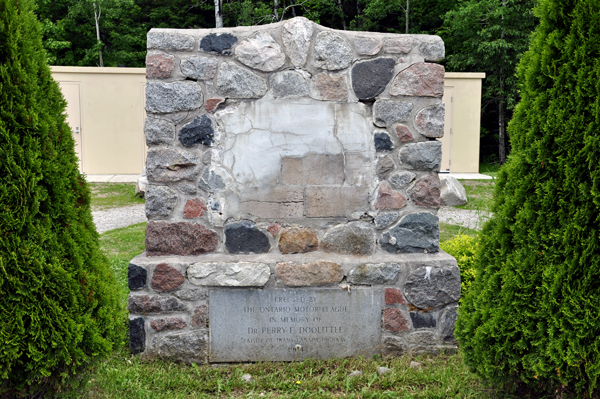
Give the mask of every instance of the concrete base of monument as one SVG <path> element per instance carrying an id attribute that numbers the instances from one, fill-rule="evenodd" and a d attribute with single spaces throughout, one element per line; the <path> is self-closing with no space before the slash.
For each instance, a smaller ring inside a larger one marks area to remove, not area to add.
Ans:
<path id="1" fill-rule="evenodd" d="M 210 254 L 198 256 L 178 256 L 148 257 L 145 253 L 133 259 L 129 266 L 129 283 L 130 343 L 132 351 L 147 357 L 158 357 L 187 362 L 293 361 L 309 358 L 322 359 L 409 353 L 437 352 L 456 349 L 453 333 L 460 293 L 460 273 L 454 258 L 443 252 L 428 254 L 378 254 L 362 257 L 319 252 L 285 255 L 278 254 L 246 255 Z"/>

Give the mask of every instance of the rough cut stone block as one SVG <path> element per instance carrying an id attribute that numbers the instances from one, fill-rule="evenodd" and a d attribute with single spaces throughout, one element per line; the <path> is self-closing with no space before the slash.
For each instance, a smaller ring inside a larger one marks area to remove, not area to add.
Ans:
<path id="1" fill-rule="evenodd" d="M 159 263 L 155 268 L 152 277 L 151 284 L 152 288 L 156 291 L 162 292 L 171 291 L 176 289 L 182 286 L 185 281 L 185 278 L 181 272 L 165 263 Z"/>
<path id="2" fill-rule="evenodd" d="M 206 204 L 198 198 L 187 200 L 186 204 L 184 208 L 183 213 L 184 217 L 187 218 L 194 219 L 192 218 L 202 217 L 204 213 L 207 209 Z"/>
<path id="3" fill-rule="evenodd" d="M 408 127 L 402 124 L 396 124 L 394 128 L 395 131 L 397 135 L 401 142 L 406 142 L 413 141 L 414 138 L 412 133 Z"/>
<path id="4" fill-rule="evenodd" d="M 270 243 L 268 238 L 265 233 L 260 230 L 253 222 L 246 220 L 241 220 L 243 221 L 227 224 L 225 227 L 225 246 L 228 252 L 232 254 L 245 253 L 243 254 L 256 253 L 264 253 L 270 251 Z"/>
<path id="5" fill-rule="evenodd" d="M 357 37 L 355 40 L 355 46 L 357 51 L 359 55 L 369 55 L 367 56 L 377 55 L 380 51 L 383 44 L 381 40 L 373 38 L 361 37 Z"/>
<path id="6" fill-rule="evenodd" d="M 145 198 L 146 201 L 145 208 L 146 217 L 150 219 L 157 216 L 161 216 L 165 217 L 170 215 L 177 203 L 178 197 L 176 192 L 172 189 L 166 186 L 148 185 L 146 189 Z"/>
<path id="7" fill-rule="evenodd" d="M 391 186 L 396 189 L 401 189 L 405 187 L 414 180 L 416 176 L 414 173 L 405 171 L 395 173 L 389 177 L 389 181 Z"/>
<path id="8" fill-rule="evenodd" d="M 417 329 L 424 328 L 436 328 L 436 320 L 434 316 L 429 313 L 415 312 L 410 312 L 410 316 L 413 326 L 413 328 Z"/>
<path id="9" fill-rule="evenodd" d="M 348 152 L 344 153 L 345 167 L 345 184 L 352 186 L 367 186 L 373 181 L 372 170 L 374 161 L 366 151 L 359 153 L 350 153 Z"/>
<path id="10" fill-rule="evenodd" d="M 440 175 L 441 189 L 441 205 L 448 206 L 457 206 L 466 204 L 468 199 L 466 193 L 465 189 L 459 181 L 455 178 L 451 176 L 447 175 Z"/>
<path id="11" fill-rule="evenodd" d="M 238 262 L 234 263 L 228 262 L 200 262 L 191 265 L 187 271 L 188 278 L 191 283 L 196 285 L 211 286 L 227 286 L 231 287 L 254 286 L 263 286 L 269 280 L 270 274 L 270 269 L 268 265 L 263 263 L 249 262 Z"/>
<path id="12" fill-rule="evenodd" d="M 281 181 L 283 184 L 290 185 L 304 186 L 309 185 L 341 185 L 344 181 L 344 156 L 341 154 L 309 154 L 301 158 L 282 158 L 281 163 Z"/>
<path id="13" fill-rule="evenodd" d="M 183 329 L 187 327 L 187 323 L 179 318 L 175 318 L 171 317 L 169 318 L 156 319 L 151 321 L 150 325 L 155 331 L 159 332 L 165 330 L 165 331 L 172 330 L 178 330 Z"/>
<path id="14" fill-rule="evenodd" d="M 386 308 L 383 315 L 384 321 L 384 329 L 389 331 L 396 332 L 404 332 L 410 330 L 409 324 L 407 320 L 401 310 L 393 308 Z"/>
<path id="15" fill-rule="evenodd" d="M 387 156 L 380 157 L 377 162 L 376 170 L 376 174 L 379 179 L 385 178 L 389 173 L 393 171 L 396 167 L 395 163 L 389 155 L 385 155 Z"/>
<path id="16" fill-rule="evenodd" d="M 344 75 L 331 76 L 326 74 L 321 73 L 317 75 L 316 82 L 316 87 L 320 94 L 321 99 L 331 101 L 348 101 L 348 88 L 346 83 L 346 79 Z"/>
<path id="17" fill-rule="evenodd" d="M 452 305 L 445 309 L 440 318 L 439 323 L 440 334 L 443 341 L 448 342 L 455 342 L 456 340 L 454 336 L 455 322 L 456 324 L 458 307 L 457 305 Z"/>
<path id="18" fill-rule="evenodd" d="M 170 144 L 175 136 L 175 125 L 168 121 L 162 119 L 147 117 L 145 121 L 144 130 L 147 145 Z"/>
<path id="19" fill-rule="evenodd" d="M 204 289 L 200 289 L 194 288 L 196 289 L 187 289 L 179 290 L 173 293 L 173 295 L 180 299 L 188 301 L 196 301 L 202 299 L 206 299 L 207 295 L 207 291 Z"/>
<path id="20" fill-rule="evenodd" d="M 314 50 L 314 63 L 317 68 L 334 71 L 346 68 L 351 64 L 353 57 L 353 52 L 349 43 L 341 36 L 336 33 L 327 31 L 323 31 L 317 35 Z"/>
<path id="21" fill-rule="evenodd" d="M 382 248 L 388 252 L 395 253 L 433 253 L 439 251 L 439 222 L 437 217 L 428 212 L 410 214 L 404 217 L 397 226 L 381 236 L 380 241 Z"/>
<path id="22" fill-rule="evenodd" d="M 343 279 L 343 270 L 339 264 L 329 261 L 318 261 L 308 264 L 303 264 L 299 265 L 287 262 L 277 264 L 275 270 L 276 275 L 285 285 L 297 287 L 302 286 L 313 286 L 337 284 Z"/>
<path id="23" fill-rule="evenodd" d="M 265 79 L 257 75 L 246 69 L 239 66 L 232 62 L 223 62 L 220 67 L 217 79 L 217 88 L 221 95 L 230 98 L 238 98 L 242 99 L 261 98 L 266 94 L 268 88 Z"/>
<path id="24" fill-rule="evenodd" d="M 368 187 L 325 187 L 327 186 L 317 187 L 306 187 L 305 217 L 336 217 L 349 215 L 357 210 L 368 209 Z"/>
<path id="25" fill-rule="evenodd" d="M 341 254 L 356 255 L 369 255 L 373 254 L 375 247 L 374 231 L 370 224 L 358 221 L 333 227 L 328 230 L 323 237 L 321 243 L 321 249 L 327 252 L 332 252 Z"/>
<path id="26" fill-rule="evenodd" d="M 268 32 L 260 32 L 252 37 L 242 41 L 236 47 L 234 52 L 238 60 L 245 65 L 258 70 L 268 72 L 274 71 L 282 67 L 285 62 L 285 55 L 280 46 L 274 40 Z"/>
<path id="27" fill-rule="evenodd" d="M 316 231 L 309 228 L 291 227 L 289 228 L 285 228 L 281 233 L 278 245 L 279 249 L 282 254 L 303 253 L 317 251 L 319 245 Z"/>
<path id="28" fill-rule="evenodd" d="M 303 17 L 300 17 L 288 20 L 282 25 L 282 39 L 288 55 L 295 67 L 299 68 L 303 67 L 306 62 L 310 45 L 313 32 L 313 23 L 309 20 Z"/>
<path id="29" fill-rule="evenodd" d="M 353 65 L 351 74 L 353 90 L 359 99 L 373 99 L 384 91 L 387 85 L 393 77 L 394 68 L 396 64 L 395 60 L 388 58 L 379 58 L 372 60 L 359 62 Z"/>
<path id="30" fill-rule="evenodd" d="M 204 56 L 192 56 L 182 59 L 180 67 L 182 72 L 187 77 L 196 80 L 210 80 L 214 78 L 219 64 L 218 59 Z"/>
<path id="31" fill-rule="evenodd" d="M 175 57 L 171 55 L 167 55 L 159 53 L 148 53 L 146 59 L 146 78 L 150 79 L 154 78 L 158 78 L 163 79 L 168 78 L 172 74 L 175 64 Z"/>
<path id="32" fill-rule="evenodd" d="M 441 199 L 440 194 L 440 180 L 437 174 L 433 174 L 422 178 L 416 181 L 416 182 L 412 187 L 407 190 L 407 193 L 414 204 L 427 207 L 439 208 Z"/>
<path id="33" fill-rule="evenodd" d="M 218 239 L 215 232 L 207 229 L 203 226 L 198 224 L 185 222 L 174 223 L 158 222 L 148 222 L 146 229 L 146 252 L 148 256 L 180 255 L 182 256 L 197 255 L 214 251 L 218 244 Z"/>
<path id="34" fill-rule="evenodd" d="M 397 221 L 399 217 L 399 214 L 395 212 L 391 212 L 393 213 L 382 213 L 376 216 L 374 222 L 377 229 L 384 229 Z"/>
<path id="35" fill-rule="evenodd" d="M 377 100 L 374 105 L 373 111 L 374 123 L 380 127 L 386 127 L 390 126 L 395 122 L 404 122 L 408 121 L 411 112 L 413 108 L 413 104 L 409 102 L 388 100 Z"/>
<path id="36" fill-rule="evenodd" d="M 186 180 L 193 180 L 198 176 L 201 166 L 201 161 L 192 154 L 188 152 L 169 148 L 164 149 L 149 149 L 147 155 L 146 168 L 148 179 L 152 181 L 164 182 Z"/>
<path id="37" fill-rule="evenodd" d="M 460 273 L 458 267 L 447 268 L 435 267 L 420 267 L 410 273 L 405 284 L 405 293 L 407 300 L 415 306 L 421 309 L 438 308 L 457 301 L 460 299 L 461 288 L 460 281 Z"/>
<path id="38" fill-rule="evenodd" d="M 384 52 L 392 54 L 408 54 L 412 49 L 414 45 L 414 39 L 408 36 L 398 38 L 389 38 L 384 41 Z"/>
<path id="39" fill-rule="evenodd" d="M 128 310 L 132 313 L 142 314 L 155 313 L 170 312 L 187 311 L 187 308 L 185 304 L 176 298 L 172 297 L 141 295 L 130 295 L 128 301 Z"/>
<path id="40" fill-rule="evenodd" d="M 138 354 L 145 351 L 145 341 L 146 337 L 144 323 L 145 325 L 144 318 L 139 318 L 129 319 L 129 341 L 131 352 L 134 354 Z"/>
<path id="41" fill-rule="evenodd" d="M 441 164 L 442 148 L 442 143 L 438 141 L 429 141 L 425 142 L 407 144 L 400 149 L 399 158 L 402 166 L 408 169 L 428 171 L 435 171 L 439 172 Z"/>
<path id="42" fill-rule="evenodd" d="M 225 102 L 225 98 L 209 98 L 211 99 L 207 99 L 205 104 L 205 108 L 207 112 L 212 112 L 221 104 Z"/>
<path id="43" fill-rule="evenodd" d="M 240 210 L 241 214 L 249 214 L 263 218 L 283 219 L 294 218 L 302 218 L 304 215 L 304 194 L 303 189 L 299 188 L 281 187 L 276 187 L 270 190 L 246 190 L 242 195 L 240 202 Z"/>
<path id="44" fill-rule="evenodd" d="M 351 270 L 348 276 L 348 282 L 359 285 L 386 284 L 395 282 L 397 279 L 401 269 L 401 265 L 397 263 L 371 263 L 367 264 L 363 264 Z"/>
<path id="45" fill-rule="evenodd" d="M 445 48 L 443 40 L 438 36 L 433 36 L 427 39 L 426 39 L 419 44 L 419 49 L 425 60 L 426 61 L 431 61 L 435 62 L 440 61 L 445 57 Z"/>
<path id="46" fill-rule="evenodd" d="M 392 143 L 390 136 L 386 133 L 384 132 L 374 133 L 374 143 L 376 151 L 392 151 L 394 147 L 393 142 Z"/>
<path id="47" fill-rule="evenodd" d="M 435 106 L 424 108 L 417 115 L 415 121 L 416 128 L 419 133 L 426 137 L 435 138 L 439 138 L 443 137 L 444 133 L 445 109 L 445 104 L 442 103 Z"/>
<path id="48" fill-rule="evenodd" d="M 444 83 L 445 71 L 444 66 L 438 64 L 426 63 L 416 63 L 405 69 L 398 74 L 394 80 L 390 89 L 391 96 L 409 96 L 432 97 L 442 97 L 444 93 Z"/>
<path id="49" fill-rule="evenodd" d="M 159 32 L 152 30 L 147 34 L 147 48 L 150 49 L 173 50 L 182 51 L 190 51 L 194 49 L 195 44 L 195 40 L 193 36 L 184 34 L 174 33 Z"/>
<path id="50" fill-rule="evenodd" d="M 377 197 L 373 207 L 377 210 L 394 209 L 400 209 L 406 206 L 407 202 L 405 197 L 400 193 L 391 189 L 390 185 L 385 181 L 380 184 L 377 193 Z"/>
<path id="51" fill-rule="evenodd" d="M 153 81 L 149 81 L 146 85 L 146 111 L 154 113 L 168 113 L 193 110 L 198 108 L 202 105 L 203 97 L 201 86 L 194 82 L 174 82 L 170 83 Z"/>
<path id="52" fill-rule="evenodd" d="M 227 33 L 219 34 L 215 34 L 213 33 L 203 37 L 200 43 L 200 49 L 205 52 L 213 52 L 225 55 L 231 55 L 231 47 L 237 42 L 237 38 L 231 34 Z"/>
<path id="53" fill-rule="evenodd" d="M 183 126 L 179 133 L 179 141 L 186 147 L 191 147 L 200 144 L 210 146 L 213 144 L 215 134 L 212 120 L 205 115 L 201 117 L 195 117 L 193 121 Z"/>
<path id="54" fill-rule="evenodd" d="M 308 96 L 309 92 L 308 85 L 305 78 L 299 73 L 295 71 L 284 71 L 271 76 L 271 89 L 275 98 L 282 98 L 291 97 Z"/>
<path id="55" fill-rule="evenodd" d="M 160 358 L 168 359 L 189 364 L 192 363 L 206 363 L 208 360 L 208 341 L 206 333 L 201 331 L 193 331 L 179 334 L 156 336 L 152 339 L 151 348 L 147 351 Z"/>
<path id="56" fill-rule="evenodd" d="M 192 327 L 199 328 L 204 328 L 206 327 L 207 315 L 207 307 L 206 305 L 203 305 L 196 307 L 192 316 Z"/>
<path id="57" fill-rule="evenodd" d="M 128 286 L 130 290 L 137 290 L 145 287 L 147 280 L 147 271 L 145 268 L 129 263 L 128 268 Z"/>
<path id="58" fill-rule="evenodd" d="M 384 298 L 386 305 L 390 305 L 395 304 L 405 305 L 407 303 L 400 289 L 394 288 L 386 288 L 384 294 Z"/>

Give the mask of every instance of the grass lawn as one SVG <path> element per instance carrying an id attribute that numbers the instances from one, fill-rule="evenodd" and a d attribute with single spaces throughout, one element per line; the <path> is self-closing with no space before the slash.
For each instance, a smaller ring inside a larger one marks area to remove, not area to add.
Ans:
<path id="1" fill-rule="evenodd" d="M 144 204 L 144 199 L 136 196 L 135 193 L 135 183 L 89 183 L 92 196 L 91 206 L 93 211 L 98 211 L 127 206 L 140 204 Z"/>

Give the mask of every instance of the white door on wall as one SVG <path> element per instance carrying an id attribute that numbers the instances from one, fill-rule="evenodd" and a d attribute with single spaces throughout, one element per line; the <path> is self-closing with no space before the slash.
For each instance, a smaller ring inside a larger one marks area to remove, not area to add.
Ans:
<path id="1" fill-rule="evenodd" d="M 444 137 L 440 140 L 442 143 L 442 151 L 441 172 L 451 172 L 453 144 L 453 129 L 454 93 L 454 86 L 445 86 L 444 89 L 443 101 L 445 104 L 445 112 Z"/>
<path id="2" fill-rule="evenodd" d="M 64 97 L 67 102 L 67 122 L 71 128 L 75 142 L 75 148 L 76 154 L 79 160 L 79 168 L 80 172 L 84 173 L 83 163 L 82 140 L 82 134 L 80 104 L 80 82 L 59 82 L 60 87 Z"/>

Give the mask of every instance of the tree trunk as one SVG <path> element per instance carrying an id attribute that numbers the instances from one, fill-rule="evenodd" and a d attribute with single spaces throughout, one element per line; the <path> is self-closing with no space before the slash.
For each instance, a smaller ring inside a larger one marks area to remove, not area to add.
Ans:
<path id="1" fill-rule="evenodd" d="M 405 17 L 406 22 L 405 27 L 405 33 L 408 34 L 409 32 L 409 14 L 410 0 L 406 0 Z"/>
<path id="2" fill-rule="evenodd" d="M 101 10 L 100 6 L 95 3 L 93 3 L 94 14 L 95 20 L 96 31 L 97 41 L 100 45 L 101 46 L 101 43 L 99 29 L 99 20 L 101 16 Z M 99 65 L 100 67 L 104 67 L 103 63 L 102 50 L 100 46 L 99 51 Z"/>
<path id="3" fill-rule="evenodd" d="M 506 160 L 506 130 L 505 115 L 505 95 L 504 91 L 505 87 L 505 79 L 504 74 L 503 67 L 501 67 L 499 73 L 500 94 L 499 103 L 499 163 L 504 164 Z M 502 23 L 501 38 L 504 39 L 505 37 L 505 32 L 503 24 L 504 20 L 504 14 L 506 7 L 506 0 L 503 0 L 502 3 L 503 10 L 502 17 Z"/>
<path id="4" fill-rule="evenodd" d="M 215 8 L 215 24 L 216 28 L 221 28 L 223 27 L 223 23 L 222 8 L 223 0 L 214 0 Z"/>
<path id="5" fill-rule="evenodd" d="M 343 26 L 343 30 L 347 30 L 346 22 L 345 21 L 345 17 L 342 5 L 342 0 L 336 0 L 341 13 L 342 24 Z"/>
<path id="6" fill-rule="evenodd" d="M 278 0 L 274 0 L 274 13 L 276 21 L 279 21 L 279 15 L 278 11 L 279 7 Z"/>

